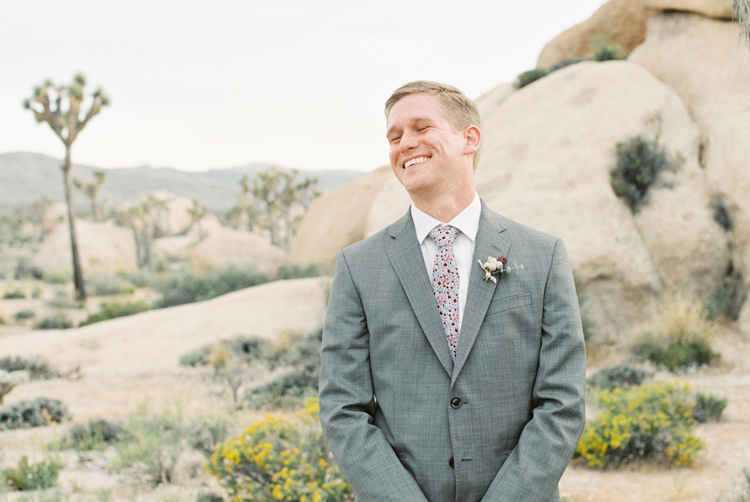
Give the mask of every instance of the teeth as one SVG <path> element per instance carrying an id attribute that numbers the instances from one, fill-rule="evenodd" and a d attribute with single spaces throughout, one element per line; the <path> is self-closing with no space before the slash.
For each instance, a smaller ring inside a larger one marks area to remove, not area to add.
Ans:
<path id="1" fill-rule="evenodd" d="M 423 162 L 428 160 L 429 159 L 425 157 L 421 157 L 419 158 L 411 159 L 404 164 L 404 168 L 407 168 L 412 165 L 418 163 Z"/>

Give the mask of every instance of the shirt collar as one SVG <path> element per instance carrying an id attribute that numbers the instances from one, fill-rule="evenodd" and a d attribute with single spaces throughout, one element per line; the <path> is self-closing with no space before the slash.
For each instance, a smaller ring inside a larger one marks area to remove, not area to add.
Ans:
<path id="1" fill-rule="evenodd" d="M 473 241 L 475 240 L 478 229 L 481 212 L 481 203 L 477 193 L 475 192 L 474 200 L 460 213 L 447 223 L 459 229 L 465 235 Z M 420 244 L 428 237 L 431 230 L 438 226 L 442 226 L 443 223 L 422 211 L 413 204 L 411 206 L 411 215 L 415 226 L 417 239 Z"/>

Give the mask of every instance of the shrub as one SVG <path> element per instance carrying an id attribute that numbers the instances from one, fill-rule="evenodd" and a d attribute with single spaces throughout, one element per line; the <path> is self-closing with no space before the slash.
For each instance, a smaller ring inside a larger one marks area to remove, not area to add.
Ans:
<path id="1" fill-rule="evenodd" d="M 117 424 L 109 422 L 103 419 L 90 420 L 84 424 L 75 424 L 63 438 L 60 442 L 60 447 L 64 449 L 73 449 L 79 452 L 95 450 L 104 450 L 107 445 L 118 441 L 122 433 L 122 427 Z"/>
<path id="2" fill-rule="evenodd" d="M 132 294 L 135 290 L 135 286 L 120 275 L 115 275 L 107 273 L 94 273 L 86 278 L 86 287 L 88 295 L 101 296 L 106 296 L 124 294 Z"/>
<path id="3" fill-rule="evenodd" d="M 6 405 L 0 406 L 0 430 L 34 427 L 46 425 L 52 422 L 60 423 L 69 416 L 67 408 L 61 401 L 54 399 L 41 397 L 30 401 L 21 401 Z"/>
<path id="4" fill-rule="evenodd" d="M 547 75 L 547 70 L 542 68 L 536 68 L 519 74 L 515 82 L 514 81 L 514 86 L 516 89 L 520 89 Z"/>
<path id="5" fill-rule="evenodd" d="M 104 303 L 100 304 L 100 311 L 89 315 L 87 318 L 79 323 L 79 327 L 107 320 L 119 317 L 132 315 L 152 309 L 150 305 L 140 299 L 139 301 L 122 303 L 114 302 Z"/>
<path id="6" fill-rule="evenodd" d="M 308 336 L 301 342 L 295 345 L 293 350 L 283 356 L 278 360 L 291 367 L 291 371 L 259 387 L 254 388 L 247 392 L 245 398 L 251 408 L 259 409 L 268 407 L 287 408 L 299 406 L 307 398 L 318 394 L 318 389 L 322 335 L 322 330 Z"/>
<path id="7" fill-rule="evenodd" d="M 72 321 L 67 318 L 64 314 L 60 312 L 53 315 L 49 317 L 42 319 L 34 324 L 34 329 L 44 330 L 45 329 L 69 329 L 73 327 Z"/>
<path id="8" fill-rule="evenodd" d="M 613 367 L 605 368 L 592 375 L 588 380 L 589 385 L 599 389 L 611 390 L 617 388 L 624 388 L 641 385 L 643 381 L 651 376 L 650 372 L 640 367 L 627 364 L 622 364 Z"/>
<path id="9" fill-rule="evenodd" d="M 742 479 L 736 481 L 731 489 L 723 493 L 718 497 L 717 502 L 750 502 L 750 469 L 746 468 L 744 470 Z"/>
<path id="10" fill-rule="evenodd" d="M 616 160 L 615 166 L 611 173 L 611 185 L 616 195 L 623 198 L 633 212 L 637 212 L 644 203 L 649 188 L 655 184 L 661 172 L 674 169 L 665 149 L 655 140 L 649 141 L 640 136 L 636 136 L 625 141 L 617 143 L 615 148 Z"/>
<path id="11" fill-rule="evenodd" d="M 666 367 L 670 371 L 675 372 L 682 369 L 711 364 L 720 358 L 720 354 L 713 352 L 710 346 L 709 339 L 716 330 L 715 323 L 708 320 L 706 312 L 700 303 L 691 303 L 678 299 L 665 306 L 657 320 L 654 331 L 643 336 L 641 341 L 635 348 L 635 353 L 658 366 Z"/>
<path id="12" fill-rule="evenodd" d="M 16 467 L 7 468 L 2 471 L 3 482 L 4 486 L 14 490 L 31 490 L 44 489 L 52 487 L 56 484 L 59 472 L 64 467 L 64 463 L 58 459 L 48 458 L 40 462 L 34 464 L 30 463 L 28 457 L 23 456 L 18 463 Z"/>
<path id="13" fill-rule="evenodd" d="M 217 343 L 221 344 L 230 353 L 248 362 L 255 360 L 263 359 L 269 350 L 270 344 L 268 340 L 253 336 L 239 335 L 233 339 L 225 340 L 203 346 L 187 353 L 182 356 L 179 361 L 180 365 L 193 367 L 211 364 L 211 355 L 215 351 Z"/>
<path id="14" fill-rule="evenodd" d="M 149 415 L 147 407 L 144 403 L 129 419 L 123 429 L 122 439 L 115 444 L 115 448 L 117 455 L 116 468 L 133 468 L 154 486 L 163 483 L 172 483 L 175 466 L 186 445 L 185 433 L 182 421 L 182 414 L 179 406 L 166 410 L 159 416 Z"/>
<path id="15" fill-rule="evenodd" d="M 710 421 L 719 421 L 728 403 L 727 398 L 722 398 L 712 395 L 707 395 L 699 392 L 696 396 L 696 404 L 693 413 L 693 417 L 700 423 L 704 423 Z"/>
<path id="16" fill-rule="evenodd" d="M 676 466 L 688 466 L 693 464 L 700 450 L 704 448 L 703 442 L 691 433 L 698 424 L 693 417 L 695 403 L 691 397 L 689 386 L 666 382 L 623 389 L 603 390 L 598 395 L 598 402 L 604 409 L 597 419 L 587 422 L 581 439 L 575 453 L 575 458 L 581 458 L 590 467 L 607 467 L 637 460 L 652 459 Z"/>
<path id="17" fill-rule="evenodd" d="M 45 282 L 52 284 L 60 284 L 58 285 L 66 284 L 72 281 L 73 274 L 70 269 L 59 269 L 61 270 L 45 271 L 41 279 Z"/>
<path id="18" fill-rule="evenodd" d="M 216 444 L 227 438 L 231 424 L 225 415 L 218 415 L 216 416 L 209 416 L 194 420 L 191 423 L 187 428 L 186 434 L 188 438 L 188 442 L 190 447 L 210 457 L 215 448 Z"/>
<path id="19" fill-rule="evenodd" d="M 12 356 L 6 356 L 0 359 L 0 369 L 9 372 L 25 370 L 29 373 L 29 378 L 33 380 L 38 379 L 51 379 L 60 377 L 59 372 L 46 361 L 38 356 L 30 359 L 20 356 L 10 357 Z"/>
<path id="20" fill-rule="evenodd" d="M 2 299 L 26 299 L 26 294 L 22 291 L 17 289 L 15 290 L 7 291 L 3 294 Z"/>
<path id="21" fill-rule="evenodd" d="M 317 401 L 311 398 L 305 405 L 305 410 L 300 414 L 301 424 L 297 426 L 268 414 L 264 420 L 251 425 L 244 433 L 229 438 L 216 446 L 215 451 L 206 467 L 209 473 L 215 476 L 235 501 L 272 500 L 309 502 L 314 501 L 329 502 L 354 500 L 352 490 L 333 459 L 319 425 Z"/>
<path id="22" fill-rule="evenodd" d="M 30 277 L 38 280 L 42 279 L 44 273 L 38 266 L 32 265 L 30 261 L 26 259 L 20 259 L 18 262 L 13 275 L 14 279 L 18 280 L 22 280 Z"/>
<path id="23" fill-rule="evenodd" d="M 15 321 L 21 321 L 33 318 L 36 315 L 34 311 L 29 309 L 22 309 L 24 310 L 17 311 L 14 315 L 13 317 Z"/>

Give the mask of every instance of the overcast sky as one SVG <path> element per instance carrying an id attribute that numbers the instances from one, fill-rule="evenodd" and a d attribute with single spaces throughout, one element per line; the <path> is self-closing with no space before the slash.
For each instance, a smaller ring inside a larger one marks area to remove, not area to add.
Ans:
<path id="1" fill-rule="evenodd" d="M 588 18 L 606 0 L 536 0 L 419 1 L 407 0 L 211 0 L 0 0 L 0 153 L 29 150 L 62 158 L 65 147 L 46 124 L 38 124 L 22 104 L 45 79 L 67 84 L 79 70 L 87 77 L 89 93 L 101 85 L 112 103 L 93 119 L 73 145 L 73 162 L 103 167 L 165 166 L 194 171 L 264 162 L 302 169 L 349 169 L 369 171 L 388 162 L 382 105 L 394 89 L 411 80 L 426 79 L 452 83 L 474 98 L 534 67 L 542 47 L 560 32 Z"/>

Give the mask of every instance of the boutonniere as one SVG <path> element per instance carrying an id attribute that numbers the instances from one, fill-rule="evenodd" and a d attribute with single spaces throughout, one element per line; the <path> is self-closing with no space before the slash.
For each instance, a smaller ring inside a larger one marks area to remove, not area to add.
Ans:
<path id="1" fill-rule="evenodd" d="M 479 259 L 478 262 L 485 272 L 484 281 L 491 280 L 495 283 L 497 283 L 497 277 L 502 277 L 502 273 L 524 268 L 523 264 L 519 265 L 514 262 L 514 267 L 508 267 L 506 258 L 502 256 L 498 257 L 499 258 L 488 257 L 487 261 L 483 264 Z"/>

